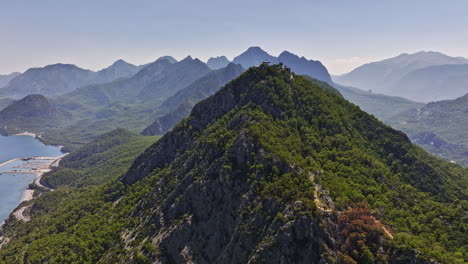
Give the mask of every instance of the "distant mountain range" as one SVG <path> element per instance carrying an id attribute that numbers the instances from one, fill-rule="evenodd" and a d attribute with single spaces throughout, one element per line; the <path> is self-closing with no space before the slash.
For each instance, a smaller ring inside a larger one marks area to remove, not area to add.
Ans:
<path id="1" fill-rule="evenodd" d="M 380 93 L 395 96 L 400 96 L 413 100 L 423 102 L 435 101 L 445 99 L 454 99 L 468 92 L 468 65 L 462 66 L 458 64 L 468 64 L 468 59 L 460 57 L 452 57 L 436 52 L 420 52 L 412 54 L 402 54 L 396 57 L 363 65 L 350 72 L 350 73 L 335 77 L 334 80 L 340 84 L 352 86 L 367 90 L 371 90 L 376 93 Z"/>
<path id="2" fill-rule="evenodd" d="M 8 84 L 9 81 L 14 78 L 20 75 L 22 73 L 15 72 L 7 75 L 0 75 L 0 88 L 1 88 Z"/>
<path id="3" fill-rule="evenodd" d="M 405 134 L 386 125 L 343 98 L 338 91 L 325 82 L 295 74 L 281 65 L 264 65 L 250 68 L 219 89 L 217 85 L 243 70 L 240 65 L 231 64 L 215 72 L 211 72 L 176 92 L 168 105 L 186 101 L 185 93 L 205 92 L 204 85 L 217 91 L 194 106 L 190 115 L 162 137 L 142 137 L 121 128 L 102 134 L 60 160 L 60 164 L 37 181 L 53 190 L 35 186 L 35 199 L 22 203 L 3 225 L 0 255 L 0 263 L 165 263 L 243 263 L 294 264 L 327 263 L 454 264 L 463 263 L 466 246 L 466 211 L 467 169 L 435 158 L 410 142 Z M 40 96 L 33 96 L 42 106 L 46 117 L 54 118 L 59 113 Z M 76 131 L 86 134 L 82 125 L 61 133 L 67 138 Z M 188 60 L 196 70 L 198 61 Z M 31 221 L 18 220 L 18 215 Z"/>
<path id="4" fill-rule="evenodd" d="M 72 91 L 77 88 L 86 85 L 110 82 L 117 79 L 129 77 L 135 74 L 141 67 L 130 64 L 122 60 L 118 60 L 109 67 L 97 72 L 86 70 L 70 64 L 58 64 L 50 65 L 40 68 L 34 68 L 28 69 L 25 73 L 17 75 L 8 82 L 4 87 L 0 89 L 0 97 L 20 98 L 30 94 L 41 94 L 47 96 L 57 96 Z"/>
<path id="5" fill-rule="evenodd" d="M 223 68 L 227 66 L 230 62 L 225 56 L 218 56 L 220 57 L 211 58 L 207 61 L 207 65 L 213 70 L 215 70 Z"/>
<path id="6" fill-rule="evenodd" d="M 84 70 L 72 65 L 52 65 L 44 68 L 31 70 L 41 72 L 40 76 L 49 76 L 51 71 L 46 69 L 57 67 L 57 73 L 67 69 L 66 73 L 82 74 L 85 79 L 78 82 L 101 82 L 114 79 L 109 82 L 86 85 L 77 84 L 77 78 L 67 78 L 76 82 L 65 82 L 66 78 L 50 78 L 50 83 L 65 85 L 70 91 L 57 97 L 47 98 L 55 108 L 70 115 L 62 119 L 60 124 L 42 129 L 36 123 L 33 128 L 26 122 L 21 123 L 14 122 L 15 128 L 43 133 L 43 141 L 75 147 L 90 141 L 100 134 L 104 133 L 116 128 L 125 128 L 144 135 L 161 135 L 172 129 L 179 121 L 188 116 L 196 103 L 210 96 L 222 86 L 241 74 L 248 66 L 260 64 L 266 60 L 275 63 L 282 62 L 293 71 L 305 76 L 311 81 L 326 89 L 338 90 L 343 97 L 385 122 L 405 131 L 411 136 L 429 132 L 450 144 L 462 144 L 446 136 L 451 134 L 463 138 L 463 132 L 454 125 L 446 127 L 446 131 L 442 135 L 440 131 L 430 130 L 423 126 L 410 127 L 401 125 L 400 119 L 425 105 L 400 97 L 390 96 L 334 83 L 329 79 L 328 70 L 319 62 L 305 59 L 286 51 L 275 57 L 257 47 L 252 47 L 232 60 L 240 64 L 231 63 L 217 70 L 211 70 L 230 62 L 224 56 L 210 59 L 208 64 L 189 56 L 183 60 L 178 61 L 169 56 L 162 57 L 151 63 L 141 66 L 135 66 L 119 60 L 108 68 L 96 73 Z M 465 65 L 455 64 L 445 64 L 411 71 L 407 76 L 418 75 L 419 72 L 428 72 L 434 68 L 437 74 L 432 74 L 436 80 L 438 75 L 463 76 Z M 440 62 L 445 58 L 444 63 L 456 63 L 464 60 L 430 53 L 430 59 L 415 66 L 411 63 L 413 55 L 403 55 L 392 64 L 406 64 L 408 69 Z M 440 156 L 463 163 L 459 146 L 448 156 L 449 151 L 438 152 Z M 15 104 L 15 99 L 0 99 L 0 109 Z M 13 84 L 33 74 L 26 73 L 17 77 Z M 36 87 L 24 79 L 24 87 Z M 59 76 L 75 76 L 72 74 L 59 74 Z M 424 53 L 418 53 L 417 57 L 424 57 Z M 414 137 L 415 142 L 424 142 Z M 36 78 L 30 77 L 33 83 Z M 456 122 L 463 124 L 463 120 Z"/>
<path id="7" fill-rule="evenodd" d="M 259 47 L 250 47 L 248 50 L 233 59 L 233 63 L 240 64 L 246 69 L 253 66 L 258 66 L 264 61 L 268 61 L 273 64 L 277 64 L 281 62 L 292 69 L 295 73 L 303 75 L 307 75 L 322 81 L 332 84 L 332 80 L 328 70 L 324 67 L 320 61 L 309 60 L 304 57 L 300 57 L 287 51 L 282 52 L 278 57 L 273 56 L 269 54 L 263 50 Z"/>

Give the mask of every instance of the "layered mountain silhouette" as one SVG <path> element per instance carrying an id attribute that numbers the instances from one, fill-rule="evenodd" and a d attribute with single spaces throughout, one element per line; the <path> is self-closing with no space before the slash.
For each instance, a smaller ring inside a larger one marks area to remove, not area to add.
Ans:
<path id="1" fill-rule="evenodd" d="M 142 135 L 162 135 L 172 128 L 184 118 L 188 116 L 192 108 L 195 104 L 211 95 L 231 80 L 239 76 L 244 70 L 240 65 L 231 63 L 224 68 L 216 70 L 197 80 L 185 88 L 181 90 L 174 95 L 170 97 L 162 103 L 158 113 L 164 114 L 157 118 L 155 122 L 145 129 L 142 133 Z"/>
<path id="2" fill-rule="evenodd" d="M 2 97 L 21 98 L 30 94 L 40 94 L 48 96 L 62 94 L 73 90 L 79 87 L 90 83 L 93 79 L 95 74 L 91 71 L 82 69 L 74 65 L 68 64 L 55 64 L 40 68 L 33 68 L 29 69 L 24 73 L 11 80 L 8 85 L 0 89 L 0 96 Z"/>
<path id="3" fill-rule="evenodd" d="M 128 63 L 123 60 L 120 59 L 115 62 L 110 66 L 97 72 L 95 77 L 94 78 L 93 83 L 102 83 L 111 82 L 117 79 L 130 77 L 132 76 L 142 68 L 142 66 L 136 66 L 132 64 Z"/>
<path id="4" fill-rule="evenodd" d="M 207 62 L 207 64 L 210 69 L 215 70 L 223 68 L 227 66 L 230 62 L 225 56 L 218 56 L 220 57 L 210 58 Z"/>
<path id="5" fill-rule="evenodd" d="M 416 70 L 407 74 L 396 83 L 393 90 L 395 93 L 415 101 L 425 102 L 447 100 L 463 96 L 464 94 L 468 93 L 468 64 L 451 64 L 447 65 L 438 65 Z"/>
<path id="6" fill-rule="evenodd" d="M 298 74 L 307 75 L 322 81 L 332 84 L 332 81 L 327 69 L 322 65 L 320 61 L 309 60 L 303 57 L 300 57 L 289 52 L 285 51 L 280 54 L 279 57 L 275 57 L 269 54 L 263 50 L 259 47 L 249 47 L 248 50 L 233 59 L 233 63 L 240 64 L 246 69 L 253 66 L 258 66 L 264 61 L 268 61 L 273 64 L 277 64 L 281 62 Z"/>
<path id="7" fill-rule="evenodd" d="M 86 70 L 70 64 L 57 64 L 51 65 L 41 68 L 32 68 L 10 80 L 7 85 L 0 89 L 0 97 L 21 98 L 30 94 L 41 94 L 47 96 L 55 96 L 64 94 L 72 91 L 79 87 L 91 84 L 110 82 L 117 79 L 129 77 L 135 74 L 140 68 L 122 60 L 118 60 L 109 67 L 97 72 Z"/>
<path id="8" fill-rule="evenodd" d="M 453 99 L 462 95 L 460 92 L 463 81 L 459 80 L 458 75 L 450 70 L 453 69 L 458 73 L 464 66 L 457 68 L 456 64 L 468 64 L 468 59 L 460 57 L 452 57 L 436 52 L 419 52 L 412 54 L 402 54 L 396 57 L 363 65 L 350 72 L 350 73 L 335 77 L 335 81 L 341 84 L 357 87 L 363 89 L 394 96 L 399 96 L 418 101 L 426 102 L 444 99 Z M 445 82 L 449 86 L 443 86 Z M 441 94 L 445 97 L 440 98 Z"/>
<path id="9" fill-rule="evenodd" d="M 20 75 L 22 73 L 15 72 L 7 75 L 0 75 L 0 88 L 1 88 L 8 84 L 9 81 L 14 78 Z"/>
<path id="10" fill-rule="evenodd" d="M 92 85 L 80 88 L 64 96 L 67 98 L 81 103 L 93 105 L 105 105 L 117 101 L 121 101 L 133 103 L 145 101 L 153 101 L 154 104 L 158 100 L 164 99 L 190 84 L 199 78 L 211 71 L 206 64 L 197 59 L 192 59 L 190 56 L 179 62 L 172 63 L 167 59 L 159 59 L 152 63 L 147 65 L 132 77 L 120 80 L 114 82 L 97 85 Z"/>
<path id="11" fill-rule="evenodd" d="M 45 184 L 56 189 L 22 205 L 27 207 L 31 222 L 19 223 L 14 217 L 7 220 L 2 232 L 4 238 L 0 252 L 0 262 L 13 263 L 24 260 L 33 263 L 73 262 L 82 263 L 374 263 L 464 263 L 465 237 L 466 169 L 431 156 L 411 142 L 405 134 L 389 127 L 343 98 L 341 94 L 324 82 L 296 74 L 283 65 L 263 65 L 249 69 L 194 106 L 190 115 L 159 139 L 139 136 L 121 129 L 103 134 L 66 157 L 59 166 L 43 177 Z M 24 98 L 24 107 L 32 105 L 46 118 L 58 117 L 58 109 L 41 95 Z M 221 83 L 217 73 L 229 68 L 241 70 L 240 66 L 232 64 L 217 71 L 209 72 L 194 82 Z M 187 98 L 176 92 L 171 102 L 184 102 Z M 444 144 L 429 135 L 425 141 Z M 190 59 L 184 63 L 198 65 L 197 61 Z M 14 113 L 13 103 L 6 112 Z M 158 69 L 162 62 L 151 65 Z M 153 74 L 151 80 L 161 80 Z"/>

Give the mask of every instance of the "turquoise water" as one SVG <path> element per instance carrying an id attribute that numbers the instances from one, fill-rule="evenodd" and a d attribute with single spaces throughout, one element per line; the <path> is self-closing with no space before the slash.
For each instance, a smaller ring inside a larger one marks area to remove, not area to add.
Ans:
<path id="1" fill-rule="evenodd" d="M 22 161 L 16 161 L 0 167 L 0 224 L 11 212 L 19 203 L 24 192 L 30 183 L 34 180 L 35 176 L 34 174 L 23 174 L 19 173 L 13 174 L 1 174 L 2 171 L 8 171 L 15 170 L 17 166 L 21 166 Z M 9 136 L 11 137 L 0 136 L 0 164 L 12 159 L 24 157 L 43 156 L 52 157 L 61 156 L 62 154 L 59 147 L 45 145 L 39 141 L 29 136 Z"/>

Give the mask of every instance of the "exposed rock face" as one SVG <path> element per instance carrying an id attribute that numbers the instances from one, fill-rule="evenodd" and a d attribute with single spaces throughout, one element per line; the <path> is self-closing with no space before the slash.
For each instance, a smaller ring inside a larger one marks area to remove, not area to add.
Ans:
<path id="1" fill-rule="evenodd" d="M 143 225 L 156 227 L 150 231 L 152 240 L 163 253 L 163 262 L 187 263 L 256 263 L 266 260 L 270 263 L 317 263 L 320 259 L 322 241 L 319 235 L 318 221 L 307 215 L 302 215 L 304 205 L 300 202 L 292 204 L 281 203 L 271 199 L 263 199 L 256 194 L 256 187 L 250 181 L 256 181 L 266 176 L 260 173 L 252 178 L 248 176 L 259 172 L 245 164 L 270 164 L 265 155 L 265 150 L 243 130 L 246 123 L 255 121 L 247 114 L 240 114 L 233 118 L 228 127 L 240 132 L 229 149 L 209 147 L 208 142 L 188 140 L 189 138 L 174 134 L 168 137 L 176 141 L 162 143 L 156 150 L 151 150 L 152 154 L 160 157 L 151 164 L 145 163 L 149 167 L 163 167 L 163 163 L 171 163 L 172 170 L 162 178 L 154 192 L 140 203 L 134 213 L 147 221 Z M 124 181 L 130 183 L 136 179 L 133 171 L 125 176 Z M 292 172 L 292 168 L 288 167 L 283 164 L 277 164 L 283 173 Z M 188 148 L 177 156 L 161 154 L 178 150 Z M 285 220 L 276 218 L 278 214 L 283 215 Z M 139 231 L 138 227 L 132 235 L 136 235 Z"/>
<path id="2" fill-rule="evenodd" d="M 139 156 L 121 180 L 127 186 L 142 181 L 151 182 L 153 189 L 140 200 L 132 215 L 141 221 L 123 234 L 124 244 L 129 245 L 138 237 L 147 237 L 145 241 L 160 251 L 159 255 L 144 250 L 140 251 L 152 263 L 322 263 L 349 260 L 356 242 L 347 238 L 342 232 L 368 233 L 373 237 L 361 242 L 370 245 L 363 257 L 355 255 L 355 259 L 374 258 L 387 259 L 393 253 L 384 245 L 385 238 L 381 224 L 366 210 L 351 211 L 343 217 L 335 211 L 331 197 L 325 189 L 316 189 L 324 195 L 315 195 L 314 175 L 324 173 L 311 170 L 297 159 L 289 158 L 291 153 L 304 153 L 301 149 L 311 145 L 306 137 L 296 137 L 298 149 L 287 135 L 298 135 L 302 133 L 294 118 L 302 119 L 304 126 L 321 131 L 325 125 L 332 129 L 339 129 L 337 123 L 315 126 L 308 122 L 324 116 L 330 110 L 320 100 L 327 100 L 343 111 L 337 116 L 345 116 L 345 112 L 353 111 L 353 118 L 339 120 L 350 130 L 353 138 L 360 138 L 365 142 L 371 141 L 382 157 L 413 155 L 408 152 L 411 144 L 406 136 L 385 126 L 353 106 L 332 91 L 328 91 L 278 65 L 252 68 L 212 96 L 193 107 L 192 114 Z M 404 172 L 417 188 L 426 188 L 428 183 L 420 182 L 419 173 L 434 173 L 430 167 L 422 164 L 417 173 L 409 171 Z M 392 138 L 393 145 L 378 140 L 383 136 Z M 277 131 L 275 136 L 265 136 L 272 130 Z M 354 224 L 355 219 L 363 224 Z M 368 144 L 363 144 L 362 148 L 368 148 Z M 379 130 L 379 138 L 374 135 Z M 349 229 L 350 222 L 354 227 Z"/>

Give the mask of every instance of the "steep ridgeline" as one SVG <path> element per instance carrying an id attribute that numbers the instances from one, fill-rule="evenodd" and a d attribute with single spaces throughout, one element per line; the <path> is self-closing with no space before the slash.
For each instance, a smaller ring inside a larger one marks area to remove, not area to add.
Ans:
<path id="1" fill-rule="evenodd" d="M 371 91 L 364 91 L 360 89 L 353 87 L 340 85 L 335 83 L 333 86 L 348 100 L 354 104 L 358 105 L 360 108 L 370 114 L 375 115 L 378 119 L 383 121 L 388 124 L 391 119 L 395 116 L 403 112 L 411 109 L 415 109 L 424 105 L 425 104 L 412 101 L 401 97 L 391 96 L 375 93 Z"/>
<path id="2" fill-rule="evenodd" d="M 65 111 L 57 109 L 55 105 L 42 95 L 28 95 L 22 99 L 12 103 L 4 109 L 0 111 L 0 131 L 5 134 L 8 134 L 29 131 L 40 132 L 40 130 L 57 126 L 60 123 L 70 118 L 70 114 Z"/>
<path id="3" fill-rule="evenodd" d="M 150 184 L 149 193 L 142 193 L 132 214 L 135 219 L 122 236 L 122 247 L 130 249 L 135 255 L 116 254 L 116 249 L 109 250 L 104 260 L 140 263 L 315 263 L 321 261 L 344 263 L 428 263 L 429 257 L 445 263 L 463 263 L 463 251 L 466 235 L 462 218 L 466 216 L 467 171 L 458 166 L 437 160 L 411 143 L 405 134 L 386 126 L 351 103 L 278 65 L 251 68 L 210 97 L 195 106 L 191 115 L 138 157 L 121 180 L 130 189 Z"/>
<path id="4" fill-rule="evenodd" d="M 188 57 L 180 62 L 171 63 L 168 58 L 161 58 L 154 62 L 145 66 L 130 78 L 121 78 L 109 83 L 85 86 L 64 95 L 50 99 L 51 103 L 59 110 L 70 113 L 72 118 L 62 123 L 57 127 L 50 127 L 48 123 L 43 123 L 43 127 L 39 126 L 33 131 L 29 130 L 28 126 L 18 127 L 24 131 L 41 132 L 42 140 L 50 144 L 64 145 L 70 149 L 75 149 L 91 141 L 101 134 L 108 132 L 117 128 L 124 128 L 136 133 L 140 133 L 146 127 L 156 120 L 158 108 L 164 100 L 211 72 L 207 65 L 199 60 Z"/>
<path id="5" fill-rule="evenodd" d="M 160 59 L 146 66 L 136 74 L 130 78 L 124 79 L 109 83 L 98 85 L 93 85 L 81 88 L 65 96 L 64 100 L 70 100 L 93 106 L 98 106 L 107 105 L 116 101 L 135 103 L 139 103 L 152 100 L 154 104 L 158 102 L 154 100 L 159 100 L 164 99 L 190 84 L 197 79 L 211 71 L 206 64 L 196 59 L 192 59 L 190 56 L 179 62 L 173 63 L 166 59 Z"/>
<path id="6" fill-rule="evenodd" d="M 92 83 L 104 83 L 111 82 L 120 78 L 127 78 L 132 76 L 140 70 L 143 66 L 136 66 L 132 64 L 128 63 L 121 59 L 119 59 L 110 66 L 97 72 Z"/>
<path id="7" fill-rule="evenodd" d="M 391 118 L 389 122 L 392 126 L 405 132 L 417 143 L 429 151 L 446 159 L 455 161 L 468 167 L 468 94 L 463 96 L 454 100 L 449 100 L 434 102 L 412 109 L 403 112 Z"/>
<path id="8" fill-rule="evenodd" d="M 137 154 L 143 151 L 141 144 L 148 145 L 148 142 L 155 141 L 155 138 L 142 139 L 142 137 L 123 129 L 117 129 L 101 135 L 78 150 L 73 152 L 68 155 L 60 162 L 61 166 L 52 172 L 43 176 L 41 182 L 44 185 L 54 189 L 64 186 L 72 186 L 76 187 L 95 186 L 114 179 L 125 172 L 131 161 Z M 108 169 L 107 173 L 98 172 L 97 168 Z M 121 168 L 124 163 L 127 167 Z"/>
<path id="9" fill-rule="evenodd" d="M 0 110 L 2 110 L 6 107 L 10 105 L 14 102 L 15 102 L 15 100 L 8 98 L 3 98 L 5 99 L 0 99 Z"/>
<path id="10" fill-rule="evenodd" d="M 454 69 L 449 65 L 464 64 L 468 64 L 468 59 L 459 57 L 451 57 L 441 53 L 435 52 L 419 52 L 412 54 L 402 54 L 396 57 L 363 65 L 348 73 L 334 78 L 335 81 L 341 84 L 356 87 L 363 89 L 394 96 L 399 96 L 418 101 L 426 102 L 444 99 L 453 99 L 464 94 L 459 94 L 459 77 L 456 77 L 461 68 Z M 433 66 L 441 66 L 441 68 L 430 68 Z M 441 86 L 443 83 L 448 85 Z M 441 87 L 445 88 L 440 91 Z"/>
<path id="11" fill-rule="evenodd" d="M 282 62 L 288 67 L 289 67 L 297 74 L 306 75 L 331 84 L 333 83 L 327 69 L 324 67 L 320 61 L 308 60 L 304 57 L 300 57 L 291 53 L 287 51 L 282 52 L 278 57 L 273 56 L 269 54 L 263 50 L 259 47 L 250 47 L 248 50 L 233 59 L 233 63 L 240 64 L 246 69 L 250 67 L 260 65 L 263 61 L 267 60 L 274 64 Z"/>
<path id="12" fill-rule="evenodd" d="M 195 104 L 213 94 L 228 82 L 237 77 L 245 70 L 239 65 L 231 63 L 224 68 L 211 72 L 170 97 L 162 103 L 159 111 L 162 115 L 156 119 L 156 121 L 144 130 L 143 129 L 142 135 L 162 135 L 172 128 L 184 118 L 188 116 L 192 108 Z"/>
<path id="13" fill-rule="evenodd" d="M 215 70 L 217 70 L 225 67 L 231 62 L 224 56 L 218 56 L 220 57 L 210 58 L 207 62 L 207 64 L 210 69 Z"/>
<path id="14" fill-rule="evenodd" d="M 20 74 L 21 73 L 16 72 L 6 75 L 0 75 L 0 88 L 1 88 L 8 84 L 9 81 L 14 78 L 20 75 Z"/>
<path id="15" fill-rule="evenodd" d="M 140 69 L 139 67 L 128 63 L 122 60 L 118 60 L 109 67 L 97 72 L 86 70 L 70 64 L 59 64 L 49 65 L 42 68 L 32 68 L 10 80 L 7 85 L 0 89 L 0 97 L 20 98 L 30 94 L 41 94 L 47 96 L 55 96 L 64 94 L 72 91 L 79 87 L 91 84 L 95 84 L 109 82 L 121 78 L 129 77 L 133 75 Z"/>
<path id="16" fill-rule="evenodd" d="M 179 62 L 174 58 L 171 56 L 163 56 L 157 59 L 158 60 L 166 60 L 170 62 L 172 64 Z"/>
<path id="17" fill-rule="evenodd" d="M 89 70 L 82 69 L 74 65 L 68 64 L 55 64 L 40 68 L 32 68 L 11 80 L 4 88 L 0 89 L 0 96 L 2 97 L 21 98 L 30 94 L 41 94 L 46 96 L 63 94 L 83 85 L 89 84 L 94 77 L 95 73 Z"/>

